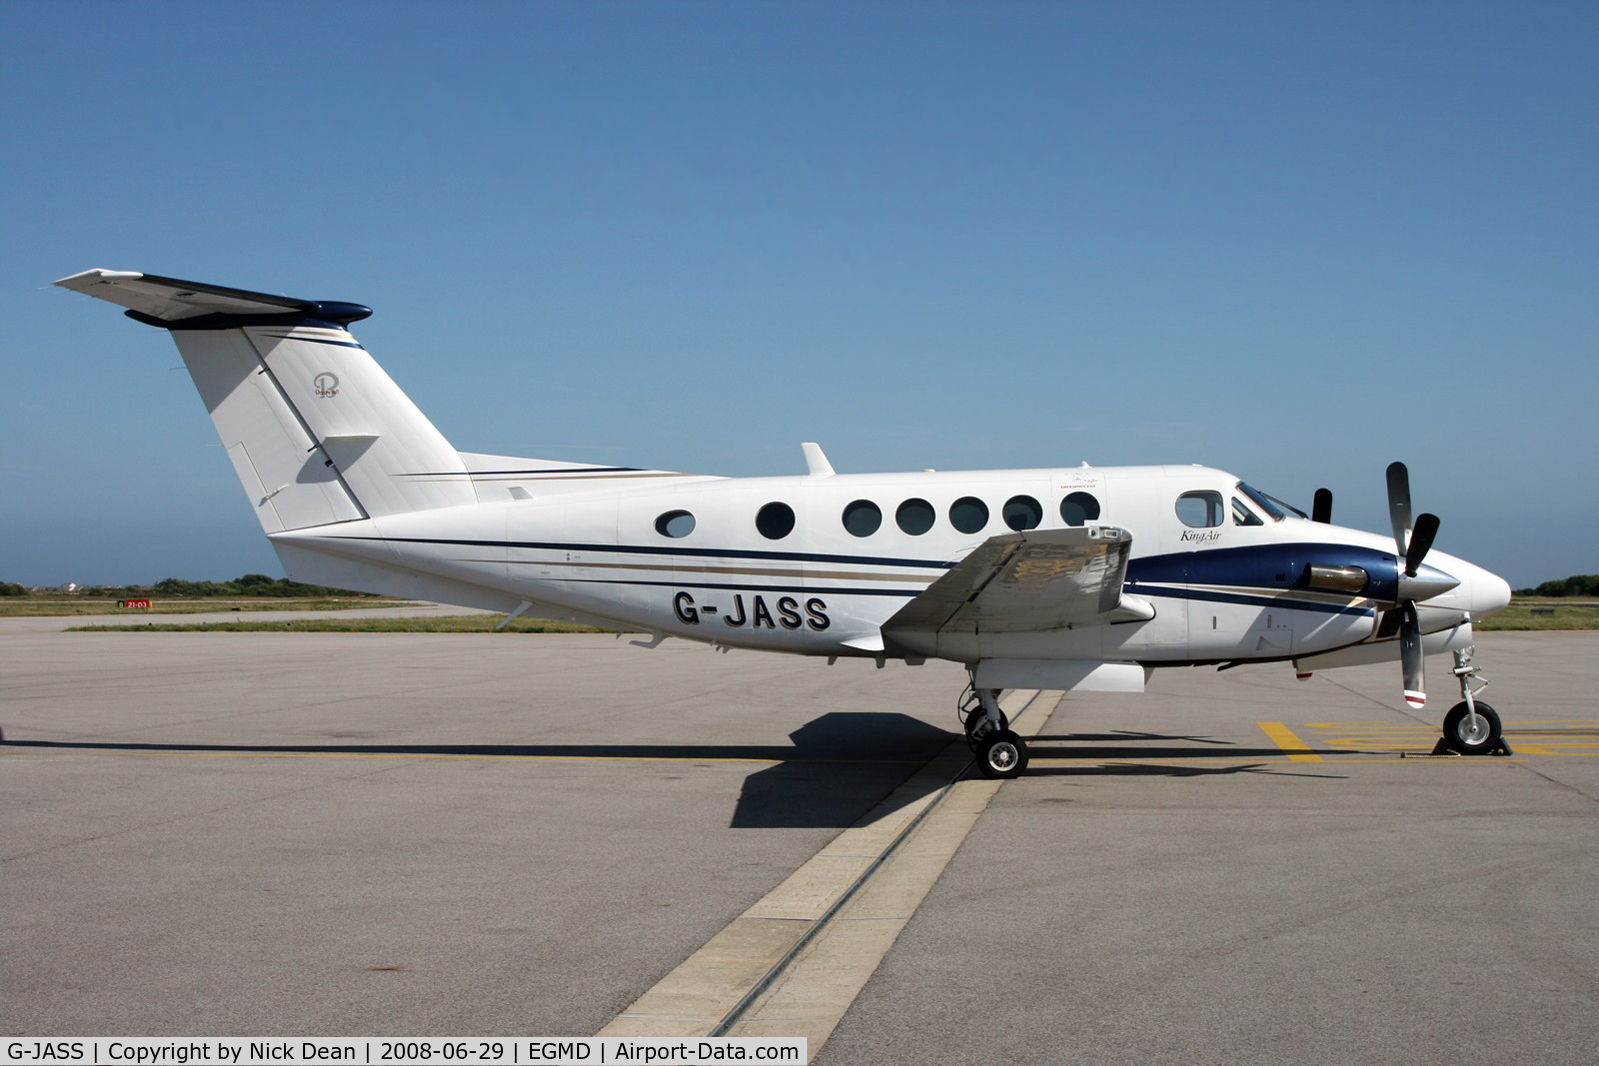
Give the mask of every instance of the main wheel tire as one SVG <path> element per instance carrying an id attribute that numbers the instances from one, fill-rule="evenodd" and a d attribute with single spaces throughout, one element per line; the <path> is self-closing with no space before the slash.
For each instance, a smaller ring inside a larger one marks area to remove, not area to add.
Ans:
<path id="1" fill-rule="evenodd" d="M 1450 709 L 1444 720 L 1442 730 L 1444 743 L 1452 750 L 1462 755 L 1486 755 L 1496 749 L 1501 742 L 1502 728 L 1498 714 L 1490 705 L 1479 701 L 1475 703 L 1475 710 L 1478 721 L 1476 730 L 1471 730 L 1468 705 L 1463 701 Z"/>
<path id="2" fill-rule="evenodd" d="M 1025 771 L 1029 760 L 1026 743 L 1018 735 L 1006 728 L 988 734 L 979 741 L 976 750 L 978 765 L 984 776 L 991 779 L 1010 779 L 1018 777 Z"/>

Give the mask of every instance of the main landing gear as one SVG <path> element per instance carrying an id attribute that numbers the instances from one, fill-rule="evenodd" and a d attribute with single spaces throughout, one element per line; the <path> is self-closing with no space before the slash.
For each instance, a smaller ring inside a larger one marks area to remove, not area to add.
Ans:
<path id="1" fill-rule="evenodd" d="M 1475 650 L 1474 646 L 1453 652 L 1455 665 L 1452 671 L 1458 680 L 1463 699 L 1446 714 L 1442 727 L 1442 737 L 1435 749 L 1434 754 L 1452 752 L 1462 755 L 1511 755 L 1512 751 L 1503 738 L 1501 720 L 1493 707 L 1475 698 L 1488 687 L 1485 681 L 1474 690 L 1470 682 L 1480 674 L 1480 668 L 1470 665 Z"/>
<path id="2" fill-rule="evenodd" d="M 1019 777 L 1026 769 L 1029 759 L 1027 745 L 1021 737 L 1009 729 L 1008 718 L 998 705 L 999 690 L 971 687 L 962 702 L 960 712 L 968 744 L 974 752 L 979 769 L 985 777 L 992 779 L 1009 779 Z"/>

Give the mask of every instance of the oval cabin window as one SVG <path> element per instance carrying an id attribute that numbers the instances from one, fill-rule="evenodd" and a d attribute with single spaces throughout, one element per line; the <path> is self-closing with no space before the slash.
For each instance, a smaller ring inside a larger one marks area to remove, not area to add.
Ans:
<path id="1" fill-rule="evenodd" d="M 874 533 L 881 527 L 882 515 L 880 508 L 873 502 L 866 500 L 856 500 L 845 507 L 842 516 L 842 523 L 848 532 L 857 537 L 867 537 Z"/>
<path id="2" fill-rule="evenodd" d="M 1100 517 L 1101 511 L 1099 502 L 1095 496 L 1087 492 L 1077 491 L 1067 495 L 1060 504 L 1060 513 L 1063 521 L 1069 526 L 1081 526 Z"/>
<path id="3" fill-rule="evenodd" d="M 695 517 L 689 512 L 684 510 L 674 510 L 665 513 L 658 517 L 655 523 L 655 529 L 660 535 L 675 539 L 686 537 L 695 529 L 696 523 Z"/>
<path id="4" fill-rule="evenodd" d="M 762 507 L 756 517 L 756 525 L 759 532 L 767 538 L 775 540 L 784 538 L 792 531 L 796 523 L 795 513 L 789 505 L 781 502 L 771 502 Z"/>
<path id="5" fill-rule="evenodd" d="M 964 497 L 952 503 L 949 513 L 950 522 L 960 533 L 971 534 L 977 533 L 986 526 L 989 516 L 988 506 L 981 500 L 974 497 Z"/>
<path id="6" fill-rule="evenodd" d="M 1005 523 L 1012 531 L 1022 531 L 1036 528 L 1042 520 L 1043 508 L 1036 499 L 1027 495 L 1016 495 L 1006 502 L 1002 514 Z"/>
<path id="7" fill-rule="evenodd" d="M 930 503 L 923 499 L 913 498 L 903 502 L 896 511 L 896 521 L 900 529 L 909 535 L 918 536 L 927 533 L 934 524 L 936 517 L 934 509 Z"/>

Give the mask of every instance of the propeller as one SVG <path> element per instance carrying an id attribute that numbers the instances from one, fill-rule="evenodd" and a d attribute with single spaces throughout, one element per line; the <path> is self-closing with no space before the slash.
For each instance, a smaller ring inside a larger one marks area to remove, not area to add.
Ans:
<path id="1" fill-rule="evenodd" d="M 1403 677 L 1404 697 L 1408 705 L 1418 708 L 1424 707 L 1426 703 L 1424 657 L 1418 610 L 1415 601 L 1407 600 L 1402 603 L 1400 609 L 1400 643 Z"/>
<path id="2" fill-rule="evenodd" d="M 1458 581 L 1435 570 L 1422 575 L 1420 568 L 1435 539 L 1440 523 L 1436 515 L 1424 513 L 1413 519 L 1408 471 L 1403 462 L 1394 462 L 1386 469 L 1390 513 L 1398 557 L 1404 563 L 1399 577 L 1397 594 L 1400 626 L 1400 643 L 1405 699 L 1409 705 L 1420 708 L 1426 703 L 1423 647 L 1417 600 L 1429 598 L 1456 586 Z"/>
<path id="3" fill-rule="evenodd" d="M 1437 516 L 1430 513 L 1423 513 L 1417 519 L 1404 555 L 1405 567 L 1404 574 L 1411 579 L 1417 577 L 1420 563 L 1430 549 L 1438 531 L 1440 522 Z"/>
<path id="4" fill-rule="evenodd" d="M 1333 495 L 1328 488 L 1318 488 L 1313 495 L 1312 520 L 1324 524 L 1330 524 L 1331 520 Z"/>
<path id="5" fill-rule="evenodd" d="M 1412 525 L 1412 512 L 1408 470 L 1404 463 L 1396 461 L 1390 464 L 1386 472 L 1390 517 L 1399 556 L 1404 557 L 1408 547 Z"/>

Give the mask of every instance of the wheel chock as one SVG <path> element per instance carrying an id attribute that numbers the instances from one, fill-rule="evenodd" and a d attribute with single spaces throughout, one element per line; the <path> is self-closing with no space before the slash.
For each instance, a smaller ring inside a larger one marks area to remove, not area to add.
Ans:
<path id="1" fill-rule="evenodd" d="M 1400 752 L 1400 758 L 1463 758 L 1461 754 L 1448 747 L 1447 743 L 1441 737 L 1436 743 L 1434 748 L 1429 753 Z M 1503 757 L 1515 755 L 1513 751 L 1502 736 L 1498 743 L 1487 754 Z"/>
<path id="2" fill-rule="evenodd" d="M 1449 748 L 1441 737 L 1433 749 L 1428 753 L 1410 752 L 1400 752 L 1400 758 L 1459 758 L 1463 756 Z"/>

